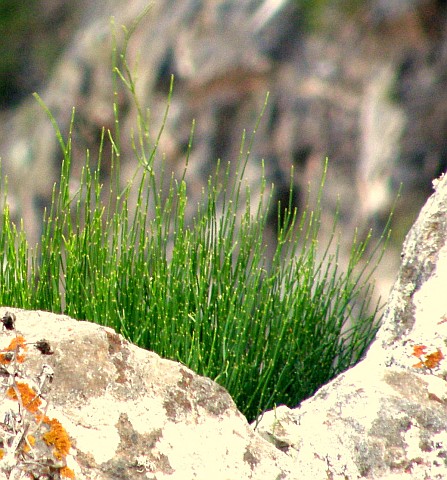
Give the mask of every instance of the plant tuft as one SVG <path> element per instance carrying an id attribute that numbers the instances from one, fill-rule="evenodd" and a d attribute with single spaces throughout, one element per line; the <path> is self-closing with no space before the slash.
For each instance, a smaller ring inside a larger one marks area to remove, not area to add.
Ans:
<path id="1" fill-rule="evenodd" d="M 182 362 L 198 373 L 212 378 L 228 389 L 239 408 L 250 420 L 278 404 L 296 405 L 336 375 L 356 363 L 365 352 L 375 335 L 380 319 L 379 305 L 372 305 L 371 275 L 381 255 L 381 243 L 367 254 L 368 238 L 363 242 L 353 240 L 350 262 L 345 271 L 339 270 L 335 220 L 332 236 L 327 245 L 319 245 L 321 206 L 327 163 L 314 209 L 307 207 L 301 215 L 291 205 L 273 206 L 262 176 L 260 202 L 250 202 L 250 187 L 245 187 L 244 174 L 257 127 L 249 137 L 243 134 L 239 158 L 235 159 L 237 175 L 230 174 L 230 163 L 219 162 L 215 174 L 210 177 L 191 221 L 186 218 L 187 179 L 170 176 L 167 192 L 163 187 L 166 179 L 155 172 L 166 170 L 158 151 L 158 142 L 165 123 L 173 90 L 171 81 L 165 117 L 157 137 L 152 141 L 146 114 L 135 93 L 135 84 L 124 52 L 113 50 L 115 89 L 120 81 L 130 93 L 137 107 L 136 134 L 131 140 L 138 165 L 134 180 L 121 187 L 120 172 L 121 145 L 119 107 L 114 105 L 116 131 L 104 131 L 94 166 L 87 152 L 78 192 L 70 194 L 72 156 L 71 135 L 75 119 L 74 111 L 68 138 L 64 139 L 52 115 L 36 93 L 36 98 L 53 123 L 62 153 L 61 181 L 54 187 L 51 206 L 43 216 L 44 228 L 38 247 L 30 250 L 22 227 L 18 228 L 11 222 L 7 202 L 2 210 L 0 237 L 0 260 L 2 267 L 0 303 L 22 308 L 47 310 L 113 327 L 131 341 L 164 357 Z M 277 240 L 273 256 L 268 259 L 264 236 L 268 214 L 273 207 L 279 210 Z M 106 142 L 111 144 L 111 188 L 105 193 L 101 180 L 103 150 Z M 125 49 L 131 34 L 125 30 Z M 131 198 L 136 198 L 134 207 L 130 208 Z M 247 199 L 241 207 L 243 192 Z"/>

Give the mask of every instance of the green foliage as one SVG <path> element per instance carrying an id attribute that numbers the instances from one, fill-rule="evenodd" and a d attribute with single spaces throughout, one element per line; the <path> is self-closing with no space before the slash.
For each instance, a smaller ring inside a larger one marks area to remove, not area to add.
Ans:
<path id="1" fill-rule="evenodd" d="M 273 259 L 267 261 L 263 234 L 271 204 L 263 177 L 260 202 L 251 204 L 249 187 L 244 187 L 244 174 L 256 129 L 248 140 L 243 134 L 236 175 L 230 173 L 230 163 L 218 166 L 203 192 L 192 221 L 187 224 L 185 212 L 188 204 L 186 176 L 178 179 L 171 175 L 167 193 L 162 187 L 166 179 L 158 173 L 157 162 L 163 162 L 157 151 L 158 138 L 151 142 L 148 122 L 135 94 L 135 86 L 124 55 L 113 55 L 122 65 L 113 71 L 132 94 L 138 108 L 137 135 L 132 141 L 139 166 L 133 181 L 120 190 L 120 156 L 119 111 L 115 104 L 116 132 L 103 132 L 97 163 L 92 168 L 88 152 L 78 192 L 70 196 L 71 139 L 64 140 L 54 119 L 40 99 L 36 97 L 53 122 L 63 155 L 60 184 L 54 187 L 52 205 L 43 218 L 45 226 L 39 246 L 34 250 L 29 249 L 24 232 L 11 223 L 7 203 L 3 209 L 0 237 L 0 260 L 3 270 L 0 288 L 0 304 L 18 307 L 46 309 L 113 327 L 137 345 L 156 351 L 163 357 L 180 361 L 199 373 L 211 377 L 227 388 L 241 410 L 250 420 L 276 404 L 296 405 L 337 374 L 357 362 L 374 337 L 379 320 L 378 307 L 370 308 L 370 262 L 377 250 L 365 259 L 367 242 L 359 243 L 354 238 L 349 266 L 341 273 L 338 264 L 338 250 L 333 238 L 322 250 L 318 239 L 324 176 L 315 210 L 308 209 L 299 217 L 291 205 L 281 207 L 277 244 Z M 111 190 L 105 193 L 100 181 L 102 154 L 105 141 L 112 145 Z M 242 193 L 246 193 L 247 200 L 241 210 Z M 136 198 L 136 208 L 130 208 L 131 198 Z M 166 116 L 172 93 L 171 85 Z"/>

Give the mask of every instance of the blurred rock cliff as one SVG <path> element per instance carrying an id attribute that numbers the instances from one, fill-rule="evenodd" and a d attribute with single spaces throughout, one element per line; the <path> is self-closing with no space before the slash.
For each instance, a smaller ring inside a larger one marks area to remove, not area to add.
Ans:
<path id="1" fill-rule="evenodd" d="M 275 184 L 274 202 L 288 203 L 291 164 L 294 168 L 295 205 L 302 209 L 309 182 L 317 187 L 325 157 L 329 157 L 329 171 L 325 191 L 323 235 L 331 234 L 331 217 L 340 203 L 341 244 L 347 253 L 355 226 L 364 234 L 371 226 L 379 236 L 401 184 L 403 193 L 396 207 L 391 244 L 380 270 L 380 289 L 385 295 L 397 271 L 402 240 L 431 190 L 431 181 L 447 167 L 447 7 L 445 2 L 433 0 L 350 0 L 307 2 L 293 0 L 156 0 L 130 40 L 128 58 L 131 65 L 138 63 L 138 96 L 150 107 L 154 138 L 164 113 L 171 74 L 176 76 L 170 115 L 158 149 L 165 154 L 169 167 L 181 176 L 193 118 L 197 126 L 187 174 L 191 212 L 219 157 L 225 162 L 237 159 L 243 130 L 252 131 L 269 91 L 269 101 L 256 136 L 247 173 L 255 197 L 260 184 L 262 158 L 268 180 Z M 147 5 L 147 0 L 81 0 L 77 2 L 36 0 L 28 5 L 38 13 L 26 17 L 10 37 L 18 64 L 8 64 L 8 75 L 0 75 L 0 151 L 3 175 L 8 175 L 8 196 L 15 220 L 23 216 L 31 244 L 39 239 L 43 206 L 50 204 L 52 185 L 59 177 L 61 156 L 52 126 L 30 93 L 36 90 L 44 99 L 65 134 L 68 130 L 73 105 L 77 109 L 74 135 L 74 178 L 79 177 L 87 147 L 95 158 L 102 127 L 113 129 L 111 58 L 111 16 L 119 33 L 121 25 L 131 25 Z M 124 178 L 131 175 L 137 166 L 128 140 L 135 125 L 135 107 L 124 90 L 119 98 L 122 122 Z M 274 238 L 277 217 L 273 212 L 269 227 Z"/>

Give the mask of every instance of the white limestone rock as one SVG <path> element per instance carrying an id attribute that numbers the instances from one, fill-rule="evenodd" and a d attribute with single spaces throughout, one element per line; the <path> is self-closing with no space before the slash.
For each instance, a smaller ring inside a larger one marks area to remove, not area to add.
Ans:
<path id="1" fill-rule="evenodd" d="M 54 354 L 43 357 L 36 349 L 29 347 L 23 367 L 23 375 L 31 380 L 40 372 L 43 360 L 54 369 L 54 378 L 50 391 L 44 397 L 50 403 L 46 415 L 58 420 L 70 435 L 72 447 L 67 458 L 67 464 L 75 473 L 77 479 L 128 479 L 141 478 L 163 480 L 201 479 L 205 480 L 294 478 L 291 459 L 254 433 L 224 388 L 207 378 L 201 377 L 179 363 L 162 359 L 158 355 L 132 345 L 111 329 L 47 312 L 0 308 L 0 318 L 9 310 L 16 314 L 16 328 L 28 342 L 35 342 L 44 338 L 48 339 Z M 0 472 L 4 469 L 0 459 Z M 8 335 L 4 330 L 0 336 Z"/>
<path id="2" fill-rule="evenodd" d="M 374 343 L 363 361 L 322 388 L 310 399 L 293 409 L 282 406 L 265 414 L 257 427 L 257 432 L 297 461 L 294 473 L 302 478 L 341 480 L 366 479 L 447 479 L 447 290 L 447 182 L 444 176 L 436 184 L 436 191 L 426 203 L 405 241 L 400 272 L 386 308 L 383 324 Z"/>

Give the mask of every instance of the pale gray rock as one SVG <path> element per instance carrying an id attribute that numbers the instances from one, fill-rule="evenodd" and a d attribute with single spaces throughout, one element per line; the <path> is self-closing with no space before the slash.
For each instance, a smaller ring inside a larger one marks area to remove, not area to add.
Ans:
<path id="1" fill-rule="evenodd" d="M 363 361 L 322 388 L 310 399 L 293 409 L 282 406 L 265 414 L 256 427 L 257 431 L 296 461 L 295 473 L 307 478 L 339 480 L 368 479 L 447 479 L 447 381 L 447 306 L 445 292 L 447 281 L 447 176 L 434 181 L 436 191 L 429 199 L 407 237 L 403 248 L 401 269 L 387 306 L 383 324 L 374 343 Z"/>
<path id="2" fill-rule="evenodd" d="M 211 380 L 197 375 L 184 366 L 132 345 L 111 329 L 46 312 L 11 309 L 17 315 L 16 328 L 28 343 L 28 353 L 16 383 L 26 378 L 37 383 L 44 361 L 54 370 L 54 380 L 43 396 L 47 417 L 57 419 L 68 433 L 72 446 L 64 460 L 80 479 L 228 479 L 298 479 L 307 478 L 341 480 L 368 479 L 442 479 L 447 477 L 447 362 L 446 358 L 447 316 L 445 289 L 447 282 L 447 176 L 434 181 L 435 192 L 422 210 L 404 245 L 401 270 L 387 306 L 383 324 L 365 359 L 323 387 L 311 398 L 295 408 L 280 406 L 264 415 L 250 427 L 226 391 Z M 45 357 L 31 345 L 43 338 L 49 339 L 52 354 Z M 0 334 L 2 352 L 14 334 L 4 328 Z M 0 472 L 10 472 L 9 456 L 0 459 Z M 12 400 L 4 399 L 1 412 L 3 430 L 7 426 L 5 405 Z M 2 366 L 3 388 L 9 384 L 8 371 Z"/>
<path id="3" fill-rule="evenodd" d="M 162 359 L 156 354 L 139 348 L 129 343 L 111 329 L 46 312 L 9 309 L 17 314 L 16 329 L 29 342 L 36 342 L 44 338 L 48 339 L 54 354 L 42 355 L 30 345 L 24 365 L 23 376 L 27 379 L 33 379 L 40 373 L 43 361 L 54 369 L 54 380 L 44 398 L 50 403 L 46 415 L 58 420 L 70 436 L 72 446 L 66 459 L 68 467 L 74 471 L 76 479 L 97 480 L 135 479 L 172 480 L 199 479 L 207 480 L 299 478 L 292 474 L 293 460 L 254 433 L 224 388 L 207 378 L 201 377 L 179 363 Z M 4 466 L 0 459 L 0 472 L 4 474 Z M 0 317 L 5 314 L 5 308 L 0 308 Z M 8 335 L 4 330 L 0 335 L 0 339 Z"/>

